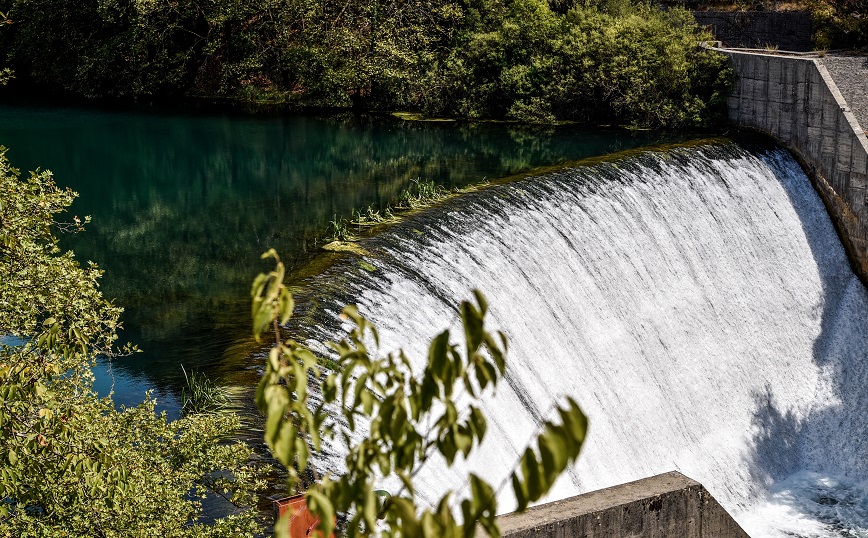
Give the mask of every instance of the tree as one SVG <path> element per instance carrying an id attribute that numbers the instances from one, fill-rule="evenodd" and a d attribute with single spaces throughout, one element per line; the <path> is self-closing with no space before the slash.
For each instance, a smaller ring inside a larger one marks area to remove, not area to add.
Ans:
<path id="1" fill-rule="evenodd" d="M 846 48 L 865 48 L 868 44 L 868 0 L 809 0 L 816 29 L 814 39 L 816 48 L 821 49 Z"/>
<path id="2" fill-rule="evenodd" d="M 0 68 L 0 86 L 6 85 L 13 77 L 14 79 L 13 73 L 11 69 L 7 67 L 3 68 Z M 8 17 L 6 13 L 0 12 L 0 25 L 7 25 L 11 24 L 11 20 Z"/>
<path id="3" fill-rule="evenodd" d="M 281 337 L 280 326 L 289 320 L 295 303 L 283 282 L 285 269 L 273 249 L 262 256 L 276 260 L 275 270 L 258 275 L 252 287 L 254 336 L 273 335 L 274 340 L 256 396 L 258 406 L 266 415 L 265 439 L 277 459 L 287 468 L 290 488 L 298 487 L 302 476 L 310 473 L 311 450 L 318 450 L 324 437 L 342 440 L 346 446 L 346 472 L 338 477 L 328 474 L 309 486 L 305 494 L 308 508 L 320 517 L 320 528 L 326 536 L 331 532 L 336 514 L 345 514 L 347 536 L 383 533 L 399 536 L 452 537 L 475 535 L 478 523 L 490 536 L 500 536 L 496 522 L 497 492 L 477 475 L 469 474 L 470 496 L 454 504 L 460 507 L 460 519 L 453 514 L 450 493 L 432 507 L 419 505 L 412 477 L 438 451 L 450 466 L 460 454 L 466 457 L 480 444 L 488 426 L 478 399 L 494 388 L 505 372 L 507 343 L 504 335 L 490 333 L 483 328 L 487 305 L 483 295 L 475 291 L 475 302 L 461 302 L 460 311 L 464 336 L 464 347 L 453 344 L 448 329 L 431 341 L 425 371 L 417 376 L 403 350 L 382 356 L 368 344 L 379 345 L 376 329 L 353 307 L 347 307 L 342 314 L 356 326 L 342 342 L 329 344 L 337 356 L 337 370 L 326 375 L 318 365 L 318 359 L 307 347 Z M 560 422 L 546 422 L 532 449 L 528 447 L 510 478 L 520 511 L 549 491 L 559 475 L 577 458 L 586 434 L 588 421 L 572 398 L 558 411 Z M 383 500 L 375 489 L 378 477 L 396 476 L 404 486 Z M 453 397 L 462 389 L 471 399 L 467 407 L 456 406 Z M 280 537 L 288 534 L 287 518 L 282 519 L 274 529 Z M 352 432 L 368 432 L 363 442 L 352 444 Z M 310 398 L 312 389 L 321 395 L 321 402 L 315 406 Z M 336 413 L 339 420 L 330 421 L 328 409 Z"/>
<path id="4" fill-rule="evenodd" d="M 224 442 L 225 435 L 237 426 L 237 418 L 227 414 L 190 414 L 174 422 L 155 412 L 153 398 L 132 409 L 116 410 L 110 398 L 100 398 L 94 391 L 92 369 L 98 356 L 110 358 L 133 350 L 116 346 L 121 309 L 103 298 L 98 287 L 100 272 L 93 263 L 81 268 L 71 252 L 62 252 L 54 232 L 78 232 L 89 220 L 76 217 L 65 223 L 54 220 L 72 203 L 76 193 L 57 187 L 49 171 L 37 171 L 24 178 L 11 166 L 0 146 L 0 461 L 0 536 L 228 536 L 251 535 L 257 528 L 252 492 L 258 485 L 255 470 L 248 465 L 249 450 L 244 444 Z M 202 522 L 201 497 L 208 493 L 223 496 L 238 506 L 238 511 L 209 524 Z"/>
<path id="5" fill-rule="evenodd" d="M 557 120 L 673 128 L 703 125 L 722 117 L 724 97 L 729 93 L 725 56 L 698 46 L 711 36 L 699 30 L 691 14 L 680 7 L 663 11 L 646 0 L 327 0 L 107 0 L 80 2 L 61 0 L 0 0 L 0 8 L 17 21 L 2 41 L 19 76 L 91 97 L 125 97 L 188 95 L 200 97 L 225 97 L 262 106 L 278 104 L 420 110 L 430 115 L 546 122 Z M 844 13 L 826 0 L 810 0 L 824 7 L 818 13 Z M 865 0 L 845 2 L 858 8 Z"/>
<path id="6" fill-rule="evenodd" d="M 709 33 L 700 31 L 690 13 L 682 9 L 661 10 L 640 0 L 587 0 L 561 3 L 553 10 L 548 0 L 474 0 L 466 23 L 438 68 L 427 73 L 430 90 L 422 104 L 428 113 L 480 117 L 505 117 L 521 121 L 546 122 L 565 120 L 587 123 L 618 123 L 657 128 L 674 128 L 705 125 L 721 117 L 729 85 L 729 72 L 724 55 L 701 48 L 699 42 L 712 39 Z"/>

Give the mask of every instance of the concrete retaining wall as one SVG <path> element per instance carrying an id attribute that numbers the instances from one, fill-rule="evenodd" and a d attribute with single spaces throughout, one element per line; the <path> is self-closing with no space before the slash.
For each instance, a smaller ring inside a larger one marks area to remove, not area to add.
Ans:
<path id="1" fill-rule="evenodd" d="M 510 514 L 497 518 L 504 537 L 515 538 L 615 538 L 675 537 L 682 538 L 748 538 L 748 536 L 701 484 L 675 471 L 653 477 L 589 493 L 568 499 L 534 507 L 521 514 Z"/>
<path id="2" fill-rule="evenodd" d="M 810 12 L 741 12 L 695 11 L 694 16 L 699 25 L 709 27 L 717 40 L 721 41 L 725 46 L 736 47 L 759 48 L 774 46 L 782 50 L 795 51 L 812 51 L 813 24 Z"/>
<path id="3" fill-rule="evenodd" d="M 728 101 L 729 120 L 736 125 L 761 130 L 781 140 L 806 166 L 836 223 L 843 242 L 854 262 L 854 268 L 864 282 L 868 283 L 868 209 L 866 195 L 868 188 L 868 139 L 826 68 L 818 58 L 780 56 L 722 49 L 731 59 L 737 79 L 733 92 Z"/>

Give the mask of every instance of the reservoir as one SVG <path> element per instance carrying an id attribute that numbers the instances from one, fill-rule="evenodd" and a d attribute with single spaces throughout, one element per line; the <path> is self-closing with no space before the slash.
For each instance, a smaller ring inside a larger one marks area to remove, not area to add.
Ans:
<path id="1" fill-rule="evenodd" d="M 184 379 L 182 365 L 223 383 L 235 383 L 239 367 L 249 353 L 249 333 L 249 290 L 253 277 L 263 268 L 258 255 L 274 246 L 291 268 L 318 254 L 330 221 L 370 207 L 381 209 L 417 180 L 429 180 L 449 189 L 576 159 L 678 138 L 657 133 L 551 127 L 527 128 L 506 124 L 458 124 L 451 122 L 408 122 L 388 116 L 319 116 L 263 117 L 126 112 L 56 107 L 0 105 L 0 141 L 13 165 L 25 172 L 37 168 L 52 170 L 59 185 L 79 192 L 71 212 L 94 217 L 84 234 L 61 238 L 65 247 L 73 249 L 80 261 L 93 260 L 104 270 L 103 293 L 125 308 L 123 340 L 134 342 L 144 351 L 98 371 L 98 388 L 105 394 L 114 386 L 116 402 L 132 406 L 142 400 L 146 390 L 154 390 L 161 407 L 174 411 Z"/>

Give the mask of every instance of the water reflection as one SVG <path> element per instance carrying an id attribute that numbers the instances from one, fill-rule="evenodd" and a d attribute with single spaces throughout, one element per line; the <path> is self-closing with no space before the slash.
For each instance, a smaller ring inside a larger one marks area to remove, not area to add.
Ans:
<path id="1" fill-rule="evenodd" d="M 64 241 L 83 260 L 95 260 L 104 270 L 103 291 L 126 308 L 124 338 L 137 343 L 145 352 L 113 364 L 114 387 L 118 398 L 133 403 L 149 385 L 163 388 L 169 407 L 176 404 L 170 395 L 183 378 L 179 364 L 220 377 L 233 372 L 233 343 L 248 334 L 247 293 L 250 280 L 261 268 L 257 256 L 267 248 L 276 247 L 292 265 L 310 257 L 329 220 L 357 208 L 387 204 L 414 178 L 427 178 L 450 188 L 565 161 L 663 141 L 660 134 L 578 129 L 573 127 L 525 128 L 503 124 L 409 123 L 386 116 L 276 117 L 184 116 L 25 106 L 0 106 L 0 143 L 10 148 L 9 159 L 23 171 L 39 167 L 52 170 L 61 185 L 70 186 L 81 194 L 72 211 L 94 216 L 87 233 Z M 103 367 L 99 387 L 112 386 Z"/>

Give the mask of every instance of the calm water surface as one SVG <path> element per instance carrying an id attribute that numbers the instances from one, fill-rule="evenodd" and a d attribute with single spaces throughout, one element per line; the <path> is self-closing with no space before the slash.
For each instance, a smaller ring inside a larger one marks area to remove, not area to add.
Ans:
<path id="1" fill-rule="evenodd" d="M 175 410 L 182 379 L 181 364 L 225 383 L 235 382 L 249 352 L 248 288 L 254 275 L 265 267 L 258 254 L 274 246 L 292 267 L 312 258 L 331 218 L 371 205 L 383 207 L 415 178 L 430 179 L 450 188 L 562 162 L 672 140 L 655 133 L 580 129 L 573 127 L 530 128 L 504 124 L 469 124 L 403 121 L 387 116 L 328 116 L 252 117 L 93 111 L 89 109 L 0 105 L 0 145 L 6 145 L 11 163 L 24 171 L 39 168 L 52 170 L 59 184 L 80 192 L 71 213 L 94 217 L 85 234 L 63 239 L 81 260 L 94 260 L 106 271 L 102 283 L 105 294 L 126 308 L 122 338 L 136 343 L 145 352 L 100 367 L 98 385 L 103 394 L 114 387 L 116 402 L 130 405 L 141 401 L 145 391 L 153 388 L 162 407 Z"/>

